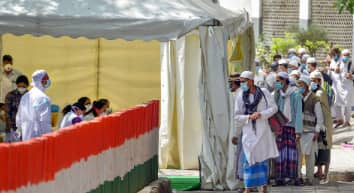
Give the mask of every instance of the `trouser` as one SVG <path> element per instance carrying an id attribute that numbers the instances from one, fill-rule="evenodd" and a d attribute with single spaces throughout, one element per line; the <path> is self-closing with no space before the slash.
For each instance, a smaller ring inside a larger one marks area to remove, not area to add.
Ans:
<path id="1" fill-rule="evenodd" d="M 301 172 L 303 156 L 305 156 L 306 168 L 306 179 L 307 179 L 311 182 L 313 182 L 314 178 L 314 174 L 315 160 L 315 146 L 313 143 L 310 154 L 308 155 L 304 155 L 301 151 L 301 146 L 299 141 L 298 144 L 299 157 L 298 172 L 299 170 L 298 175 L 300 179 L 302 176 Z M 315 141 L 314 143 L 316 143 Z"/>
<path id="2" fill-rule="evenodd" d="M 343 111 L 342 111 L 344 107 L 344 117 L 346 122 L 350 122 L 351 118 L 351 114 L 352 110 L 351 104 L 349 105 L 342 107 L 344 106 L 336 106 L 336 118 L 339 119 L 343 119 Z"/>

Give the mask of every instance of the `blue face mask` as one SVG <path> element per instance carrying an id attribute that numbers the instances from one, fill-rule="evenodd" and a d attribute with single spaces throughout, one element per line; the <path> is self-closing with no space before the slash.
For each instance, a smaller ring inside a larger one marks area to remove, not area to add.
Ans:
<path id="1" fill-rule="evenodd" d="M 44 88 L 49 88 L 51 84 L 51 80 L 47 80 L 46 85 L 45 83 Z"/>
<path id="2" fill-rule="evenodd" d="M 290 68 L 288 68 L 288 74 L 290 74 L 293 70 Z"/>
<path id="3" fill-rule="evenodd" d="M 256 66 L 255 69 L 257 74 L 259 71 L 260 69 L 261 71 L 261 66 Z"/>
<path id="4" fill-rule="evenodd" d="M 298 90 L 299 93 L 302 94 L 306 91 L 305 90 L 304 87 L 299 87 Z"/>
<path id="5" fill-rule="evenodd" d="M 339 59 L 339 55 L 335 55 L 333 59 L 335 60 L 333 61 L 338 61 Z"/>
<path id="6" fill-rule="evenodd" d="M 246 82 L 242 82 L 240 85 L 241 89 L 246 92 L 250 89 L 249 88 Z"/>
<path id="7" fill-rule="evenodd" d="M 345 64 L 346 63 L 349 62 L 350 58 L 349 56 L 344 56 L 342 60 Z"/>
<path id="8" fill-rule="evenodd" d="M 275 84 L 275 87 L 278 89 L 282 89 L 283 88 L 283 84 L 281 82 L 277 81 Z"/>
<path id="9" fill-rule="evenodd" d="M 310 87 L 312 91 L 316 91 L 318 88 L 318 84 L 314 82 L 311 82 Z"/>
<path id="10" fill-rule="evenodd" d="M 289 54 L 288 57 L 288 59 L 290 59 L 294 57 L 296 55 L 294 54 Z"/>

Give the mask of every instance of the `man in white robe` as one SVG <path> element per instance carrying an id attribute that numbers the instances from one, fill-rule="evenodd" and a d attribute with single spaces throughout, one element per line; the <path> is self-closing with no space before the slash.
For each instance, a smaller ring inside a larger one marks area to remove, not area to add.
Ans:
<path id="1" fill-rule="evenodd" d="M 45 70 L 37 70 L 32 75 L 32 84 L 33 88 L 28 92 L 22 96 L 18 111 L 16 118 L 16 126 L 21 129 L 22 135 L 22 140 L 28 140 L 32 138 L 38 137 L 42 135 L 50 132 L 52 128 L 51 123 L 51 102 L 50 98 L 46 95 L 44 91 L 50 86 L 51 82 L 47 73 Z"/>
<path id="2" fill-rule="evenodd" d="M 236 142 L 242 131 L 242 152 L 241 156 L 243 157 L 244 172 L 243 177 L 245 188 L 245 193 L 250 192 L 250 189 L 256 187 L 262 187 L 262 192 L 266 192 L 266 187 L 268 180 L 268 163 L 269 159 L 277 157 L 279 155 L 274 136 L 269 126 L 268 119 L 277 112 L 277 106 L 275 103 L 273 98 L 267 89 L 256 87 L 254 84 L 254 74 L 249 71 L 245 71 L 240 75 L 242 93 L 240 92 L 235 101 L 235 112 L 234 117 L 236 129 L 236 134 L 233 141 Z"/>
<path id="3" fill-rule="evenodd" d="M 351 55 L 350 50 L 346 49 L 342 51 L 342 60 L 340 66 L 340 72 L 341 80 L 343 81 L 343 85 L 344 89 L 347 93 L 346 95 L 349 96 L 344 98 L 344 115 L 345 121 L 342 127 L 346 127 L 351 126 L 350 122 L 351 118 L 352 107 L 354 100 L 354 96 L 353 98 L 354 92 L 353 80 L 354 66 L 351 60 Z M 336 113 L 340 113 L 339 108 Z"/>

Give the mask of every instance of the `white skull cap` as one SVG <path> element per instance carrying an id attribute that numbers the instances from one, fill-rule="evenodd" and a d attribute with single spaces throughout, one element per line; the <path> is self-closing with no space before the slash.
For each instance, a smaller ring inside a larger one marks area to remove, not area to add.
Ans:
<path id="1" fill-rule="evenodd" d="M 241 78 L 245 78 L 250 80 L 254 80 L 254 73 L 250 71 L 245 71 L 243 72 L 242 72 L 240 76 Z"/>

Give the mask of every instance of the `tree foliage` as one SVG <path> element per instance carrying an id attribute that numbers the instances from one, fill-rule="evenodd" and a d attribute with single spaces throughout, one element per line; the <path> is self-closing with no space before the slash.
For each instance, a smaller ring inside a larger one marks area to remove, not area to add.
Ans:
<path id="1" fill-rule="evenodd" d="M 336 0 L 335 6 L 339 12 L 340 13 L 341 13 L 345 10 L 350 12 L 348 13 L 354 14 L 354 0 Z"/>

